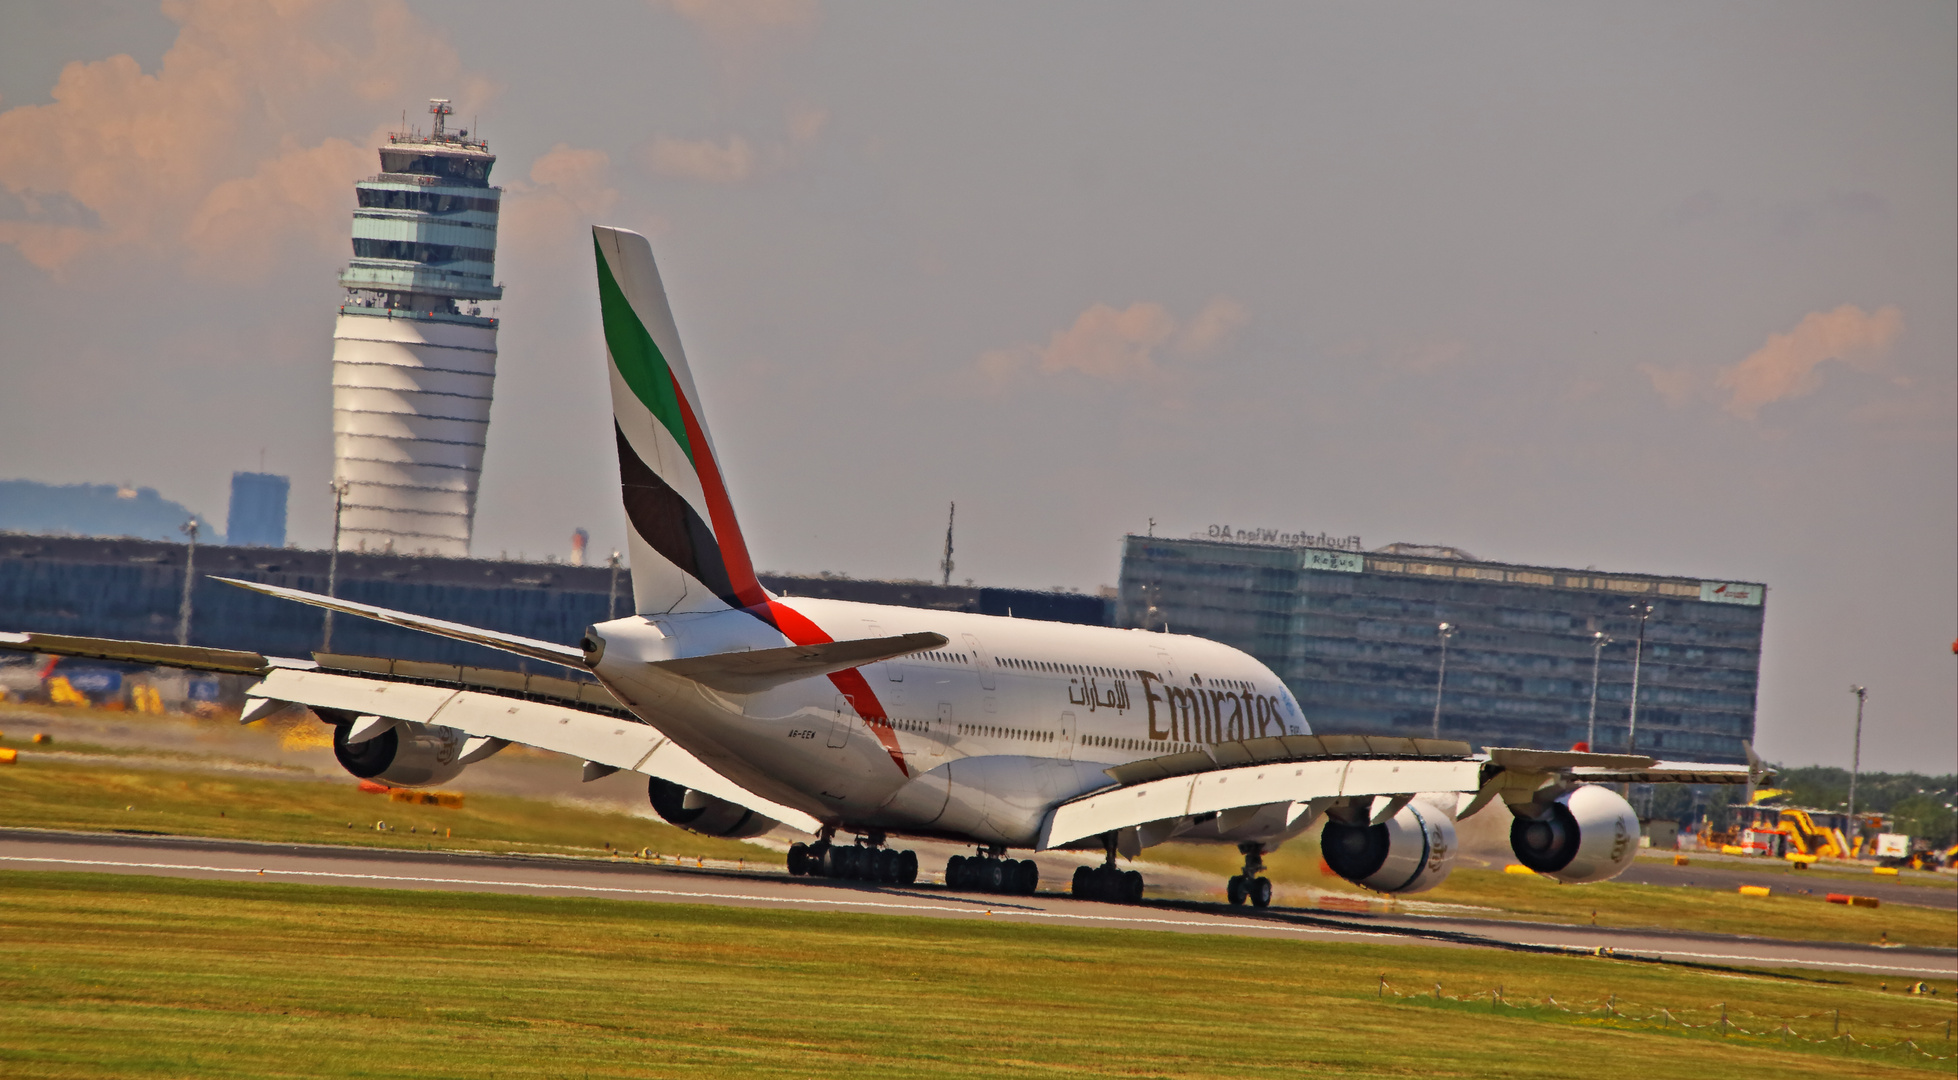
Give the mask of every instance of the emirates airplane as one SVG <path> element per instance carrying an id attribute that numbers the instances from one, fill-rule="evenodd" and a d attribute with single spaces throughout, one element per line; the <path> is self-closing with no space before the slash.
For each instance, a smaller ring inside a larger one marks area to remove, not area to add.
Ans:
<path id="1" fill-rule="evenodd" d="M 1630 805 L 1602 782 L 1746 783 L 1747 767 L 1660 763 L 1644 756 L 1515 749 L 1473 754 L 1459 741 L 1314 734 L 1295 697 L 1268 668 L 1242 651 L 1192 636 L 772 595 L 759 584 L 648 240 L 630 231 L 598 227 L 593 236 L 623 501 L 629 524 L 634 615 L 594 626 L 572 647 L 262 584 L 230 582 L 261 593 L 449 637 L 590 674 L 576 680 L 367 657 L 271 658 L 248 652 L 26 633 L 0 635 L 9 648 L 254 674 L 245 724 L 297 703 L 334 727 L 334 753 L 349 773 L 395 785 L 441 784 L 514 742 L 582 759 L 586 781 L 626 769 L 648 775 L 651 805 L 667 822 L 713 836 L 753 837 L 782 825 L 809 835 L 789 850 L 790 873 L 902 885 L 919 878 L 916 854 L 890 846 L 891 837 L 936 838 L 973 846 L 943 867 L 948 888 L 1027 894 L 1040 886 L 1035 863 L 1007 852 L 1060 849 L 1100 852 L 1073 873 L 1073 895 L 1116 903 L 1141 900 L 1144 880 L 1119 862 L 1167 839 L 1237 845 L 1245 861 L 1226 889 L 1232 903 L 1270 904 L 1261 856 L 1322 822 L 1325 861 L 1346 879 L 1387 894 L 1428 890 L 1447 877 L 1456 851 L 1454 821 L 1499 801 L 1513 817 L 1512 845 L 1520 863 L 1563 882 L 1603 881 L 1624 871 L 1636 853 L 1640 825 Z"/>

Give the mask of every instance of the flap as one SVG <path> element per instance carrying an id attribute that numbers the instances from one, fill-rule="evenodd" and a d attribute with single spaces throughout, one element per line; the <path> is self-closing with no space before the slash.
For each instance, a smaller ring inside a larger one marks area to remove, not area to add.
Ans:
<path id="1" fill-rule="evenodd" d="M 1482 763 L 1471 759 L 1322 758 L 1256 764 L 1194 773 L 1104 789 L 1065 802 L 1049 813 L 1037 845 L 1043 849 L 1062 846 L 1089 837 L 1161 820 L 1268 804 L 1357 796 L 1406 795 L 1432 791 L 1476 792 Z"/>
<path id="2" fill-rule="evenodd" d="M 867 664 L 944 646 L 949 639 L 938 633 L 921 632 L 890 637 L 859 639 L 652 662 L 652 666 L 724 693 L 745 694 L 760 692 L 796 680 L 822 676 Z"/>
<path id="3" fill-rule="evenodd" d="M 1614 769 L 1644 769 L 1656 764 L 1655 758 L 1636 754 L 1615 754 L 1490 747 L 1487 752 L 1492 762 L 1505 768 L 1523 771 L 1556 771 L 1584 767 Z"/>
<path id="4" fill-rule="evenodd" d="M 272 666 L 293 666 L 304 661 L 272 660 L 258 653 L 224 649 L 49 634 L 0 632 L 0 647 L 49 655 L 68 656 L 161 665 L 187 669 L 247 674 L 262 674 Z"/>
<path id="5" fill-rule="evenodd" d="M 1619 783 L 1746 784 L 1751 780 L 1749 766 L 1660 761 L 1647 768 L 1572 768 L 1570 774 L 1573 780 L 1590 783 Z M 1755 772 L 1753 778 L 1758 779 L 1762 774 Z"/>
<path id="6" fill-rule="evenodd" d="M 647 724 L 552 703 L 517 699 L 480 692 L 396 682 L 318 671 L 274 670 L 249 691 L 249 695 L 362 715 L 372 715 L 457 728 L 473 736 L 505 740 L 659 778 L 732 802 L 805 832 L 818 832 L 822 823 L 806 812 L 763 798 L 721 774 Z"/>

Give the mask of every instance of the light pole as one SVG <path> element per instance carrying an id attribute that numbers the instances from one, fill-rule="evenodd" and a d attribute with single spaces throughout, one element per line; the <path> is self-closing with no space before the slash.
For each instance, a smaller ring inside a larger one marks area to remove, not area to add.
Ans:
<path id="1" fill-rule="evenodd" d="M 1638 620 L 1638 632 L 1631 689 L 1631 699 L 1629 715 L 1627 753 L 1635 753 L 1640 682 L 1643 644 L 1647 622 L 1654 612 L 1654 605 L 1649 602 L 1630 604 L 1632 612 Z"/>
<path id="2" fill-rule="evenodd" d="M 340 546 L 344 500 L 350 489 L 350 482 L 343 480 L 330 481 L 330 488 L 334 495 L 334 525 L 329 560 L 329 575 L 326 594 L 329 598 L 336 596 L 337 580 L 337 563 Z M 331 653 L 334 611 L 327 609 L 323 617 L 323 634 L 321 652 Z"/>
<path id="3" fill-rule="evenodd" d="M 619 551 L 614 549 L 609 556 L 610 578 L 608 593 L 608 621 L 617 619 L 616 609 L 621 561 L 621 555 Z"/>
<path id="4" fill-rule="evenodd" d="M 1431 737 L 1438 740 L 1449 641 L 1457 627 L 1444 621 L 1438 625 L 1438 633 L 1441 643 L 1441 654 L 1437 680 L 1435 705 L 1431 729 Z"/>
<path id="5" fill-rule="evenodd" d="M 1587 751 L 1596 752 L 1596 725 L 1601 653 L 1602 648 L 1611 643 L 1613 639 L 1602 631 L 1595 631 L 1592 637 L 1594 653 L 1593 674 L 1590 699 L 1586 746 Z"/>
<path id="6" fill-rule="evenodd" d="M 199 529 L 197 519 L 193 518 L 179 528 L 188 538 L 184 582 L 181 599 L 177 632 L 177 645 L 188 645 L 192 613 L 192 592 L 194 581 L 194 560 L 196 541 Z"/>
<path id="7" fill-rule="evenodd" d="M 1867 689 L 1861 685 L 1854 685 L 1849 689 L 1857 701 L 1852 763 L 1847 806 L 1852 850 L 1856 849 L 1860 835 L 1855 816 L 1856 798 L 1856 787 L 1860 764 L 1860 737 Z"/>

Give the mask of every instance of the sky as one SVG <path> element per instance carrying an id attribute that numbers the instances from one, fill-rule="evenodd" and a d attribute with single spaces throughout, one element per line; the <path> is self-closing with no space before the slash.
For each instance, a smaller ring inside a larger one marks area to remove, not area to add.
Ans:
<path id="1" fill-rule="evenodd" d="M 835 4 L 806 0 L 629 0 L 581 4 L 76 0 L 0 7 L 0 479 L 141 484 L 220 520 L 234 469 L 292 476 L 291 537 L 323 547 L 330 529 L 330 341 L 356 180 L 377 171 L 375 141 L 443 96 L 500 157 L 492 180 L 503 187 L 499 372 L 476 523 L 477 556 L 565 554 L 577 526 L 600 552 L 624 546 L 587 226 L 617 224 L 651 236 L 750 547 L 764 570 L 935 579 L 948 502 L 958 502 L 957 577 L 995 586 L 1093 588 L 1116 581 L 1124 533 L 1190 534 L 1218 524 L 1456 546 L 1490 560 L 1768 583 L 1758 745 L 1774 761 L 1848 764 L 1855 682 L 1870 686 L 1862 761 L 1867 769 L 1958 770 L 1958 80 L 1950 2 L 1547 4 Z"/>

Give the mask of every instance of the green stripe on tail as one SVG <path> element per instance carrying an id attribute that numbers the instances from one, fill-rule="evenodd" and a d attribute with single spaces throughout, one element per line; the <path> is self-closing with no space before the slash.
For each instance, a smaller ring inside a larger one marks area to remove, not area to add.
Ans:
<path id="1" fill-rule="evenodd" d="M 690 462 L 695 462 L 695 452 L 687 435 L 673 377 L 666 361 L 614 278 L 602 248 L 595 239 L 602 321 L 608 350 L 622 378 L 638 399 L 668 431 L 687 455 Z"/>

